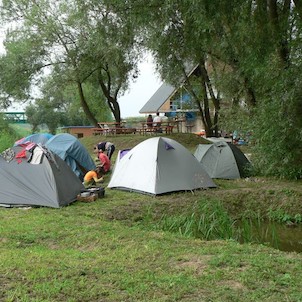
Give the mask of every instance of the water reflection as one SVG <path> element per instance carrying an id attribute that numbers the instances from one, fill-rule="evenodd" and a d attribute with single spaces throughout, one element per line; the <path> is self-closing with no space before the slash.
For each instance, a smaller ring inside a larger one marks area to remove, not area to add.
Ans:
<path id="1" fill-rule="evenodd" d="M 302 225 L 290 224 L 289 225 L 273 223 L 274 222 L 244 221 L 239 222 L 237 225 L 240 231 L 239 238 L 240 243 L 247 242 L 252 242 L 265 244 L 273 247 L 280 250 L 290 252 L 294 251 L 299 253 L 302 252 Z"/>

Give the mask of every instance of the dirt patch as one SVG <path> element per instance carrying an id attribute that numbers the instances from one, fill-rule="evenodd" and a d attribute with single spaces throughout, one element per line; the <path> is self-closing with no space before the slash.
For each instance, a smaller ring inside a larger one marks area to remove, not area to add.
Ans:
<path id="1" fill-rule="evenodd" d="M 219 286 L 221 286 L 229 288 L 233 290 L 243 290 L 247 288 L 242 284 L 239 282 L 232 280 L 227 280 L 225 281 L 219 282 Z"/>
<path id="2" fill-rule="evenodd" d="M 190 258 L 190 260 L 181 262 L 181 263 L 174 264 L 172 265 L 181 270 L 185 269 L 189 269 L 193 271 L 197 274 L 202 274 L 204 270 L 208 267 L 208 264 L 209 260 L 213 257 L 210 255 L 205 255 L 201 257 L 203 258 Z"/>

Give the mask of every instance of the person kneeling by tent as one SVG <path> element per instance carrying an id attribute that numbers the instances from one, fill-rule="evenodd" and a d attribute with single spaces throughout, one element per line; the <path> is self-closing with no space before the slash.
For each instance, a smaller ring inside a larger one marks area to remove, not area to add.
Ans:
<path id="1" fill-rule="evenodd" d="M 107 155 L 102 151 L 104 150 L 95 150 L 95 153 L 99 154 L 98 155 L 96 161 L 101 163 L 98 165 L 101 166 L 103 169 L 104 173 L 106 173 L 110 171 L 111 164 L 110 160 Z"/>
<path id="2" fill-rule="evenodd" d="M 84 179 L 84 183 L 85 188 L 90 187 L 94 185 L 96 185 L 103 182 L 104 180 L 103 176 L 104 172 L 103 167 L 99 166 L 94 170 L 89 171 L 85 174 Z"/>

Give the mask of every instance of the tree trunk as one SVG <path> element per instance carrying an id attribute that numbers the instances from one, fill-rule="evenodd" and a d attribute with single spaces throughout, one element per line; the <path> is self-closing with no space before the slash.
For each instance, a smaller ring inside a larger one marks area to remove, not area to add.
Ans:
<path id="1" fill-rule="evenodd" d="M 246 98 L 248 106 L 252 108 L 256 106 L 256 100 L 254 92 L 252 88 L 250 87 L 248 79 L 245 76 L 244 81 L 244 85 L 246 92 Z"/>
<path id="2" fill-rule="evenodd" d="M 204 99 L 205 107 L 205 116 L 206 122 L 208 126 L 208 134 L 206 131 L 206 136 L 218 136 L 218 122 L 219 118 L 220 102 L 219 98 L 215 96 L 215 95 L 209 76 L 206 68 L 204 59 L 203 58 L 200 62 L 199 66 L 201 74 L 203 81 Z M 214 114 L 213 119 L 214 125 L 212 122 L 210 114 L 210 109 L 208 104 L 209 100 L 207 95 L 207 91 L 209 91 L 210 96 L 214 106 Z"/>
<path id="3" fill-rule="evenodd" d="M 120 107 L 119 104 L 115 98 L 111 97 L 109 97 L 111 98 L 107 101 L 110 102 L 110 108 L 113 114 L 115 120 L 117 124 L 117 125 L 115 126 L 120 127 L 121 119 L 120 111 Z"/>
<path id="4" fill-rule="evenodd" d="M 278 11 L 278 7 L 277 0 L 268 0 L 268 12 L 271 24 L 272 24 L 273 30 L 273 34 L 275 37 L 276 42 L 277 40 L 276 50 L 282 63 L 286 66 L 288 66 L 289 62 L 289 52 L 287 39 L 286 35 L 287 33 L 283 31 L 282 24 L 280 27 L 280 23 L 282 23 L 282 20 L 279 20 L 280 16 Z M 281 12 L 281 18 L 285 18 L 288 17 L 290 10 L 290 0 L 285 0 L 283 8 Z"/>
<path id="5" fill-rule="evenodd" d="M 204 118 L 205 122 L 204 126 L 205 126 L 206 137 L 212 137 L 213 135 L 213 130 L 212 126 L 213 126 L 211 118 L 209 104 L 209 100 L 207 94 L 206 84 L 202 76 L 202 81 L 201 85 L 202 85 L 203 92 L 204 98 L 203 96 L 204 110 Z"/>
<path id="6" fill-rule="evenodd" d="M 78 90 L 80 97 L 81 105 L 85 113 L 88 118 L 92 123 L 95 127 L 98 127 L 98 122 L 95 117 L 90 110 L 86 101 L 83 90 L 82 85 L 80 82 L 77 82 Z"/>
<path id="7" fill-rule="evenodd" d="M 186 84 L 191 95 L 195 101 L 199 109 L 199 113 L 203 124 L 205 129 L 205 134 L 210 137 L 213 136 L 212 123 L 210 115 L 209 106 L 205 82 L 202 76 L 199 76 L 200 82 L 203 92 L 203 99 L 201 102 L 200 97 L 199 98 L 196 94 L 193 87 L 192 86 L 190 80 L 191 79 L 187 77 L 186 73 L 184 73 L 186 80 Z"/>
<path id="8" fill-rule="evenodd" d="M 109 87 L 107 88 L 103 81 L 101 77 L 99 77 L 99 83 L 104 94 L 107 100 L 108 104 L 109 107 L 113 115 L 115 120 L 118 125 L 116 126 L 120 126 L 121 118 L 120 111 L 120 107 L 116 99 L 116 97 L 112 97 L 110 94 Z"/>
<path id="9" fill-rule="evenodd" d="M 302 4 L 300 0 L 293 0 L 293 1 L 295 5 L 296 10 L 301 21 L 302 17 Z"/>

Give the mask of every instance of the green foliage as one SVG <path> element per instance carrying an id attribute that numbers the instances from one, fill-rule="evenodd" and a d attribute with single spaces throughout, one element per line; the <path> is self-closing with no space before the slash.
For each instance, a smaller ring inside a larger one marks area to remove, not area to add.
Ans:
<path id="1" fill-rule="evenodd" d="M 198 207 L 190 214 L 185 214 L 177 217 L 169 216 L 164 215 L 158 224 L 158 228 L 168 231 L 174 232 L 178 232 L 185 236 L 192 236 L 196 238 L 200 238 L 204 240 L 225 239 L 229 239 L 233 238 L 234 230 L 234 223 L 220 202 L 211 200 L 210 202 L 204 200 L 198 201 Z"/>
<path id="2" fill-rule="evenodd" d="M 20 136 L 18 136 L 18 132 L 14 130 L 4 118 L 4 114 L 0 114 L 0 152 L 1 152 L 8 148 L 12 146 L 16 140 L 20 138 Z"/>
<path id="3" fill-rule="evenodd" d="M 248 1 L 236 1 L 231 3 L 224 1 L 204 1 L 160 2 L 153 0 L 143 9 L 141 1 L 132 1 L 131 11 L 136 12 L 135 19 L 139 25 L 143 24 L 146 45 L 152 50 L 162 77 L 171 83 L 179 85 L 179 81 L 183 74 L 184 66 L 201 63 L 206 60 L 208 70 L 207 94 L 213 86 L 221 98 L 219 106 L 215 105 L 215 114 L 221 114 L 222 119 L 213 122 L 218 124 L 222 130 L 233 131 L 233 130 L 252 131 L 257 141 L 256 156 L 253 160 L 262 174 L 290 178 L 301 178 L 301 172 L 301 97 L 301 25 L 299 7 L 287 5 L 287 2 L 270 1 L 270 5 L 258 2 L 252 4 Z M 201 84 L 204 74 L 199 74 Z M 205 111 L 207 106 L 205 100 L 203 106 Z M 149 10 L 147 19 L 145 10 Z M 124 5 L 128 7 L 129 1 Z"/>
<path id="4" fill-rule="evenodd" d="M 156 228 L 162 230 L 180 234 L 184 236 L 198 238 L 204 240 L 234 240 L 243 243 L 251 243 L 270 242 L 273 247 L 278 247 L 279 239 L 273 224 L 268 226 L 259 216 L 258 219 L 252 218 L 244 218 L 238 221 L 231 218 L 221 202 L 214 200 L 200 200 L 197 207 L 190 213 L 178 216 L 168 215 L 163 215 L 159 222 L 157 223 Z"/>
<path id="5" fill-rule="evenodd" d="M 65 123 L 88 123 L 96 124 L 97 120 L 111 118 L 110 111 L 118 122 L 121 116 L 118 98 L 127 88 L 131 79 L 136 78 L 139 53 L 147 48 L 153 54 L 162 78 L 175 85 L 180 85 L 184 78 L 185 71 L 198 64 L 200 68 L 196 70 L 195 79 L 183 86 L 193 95 L 208 133 L 212 135 L 213 129 L 248 131 L 253 131 L 255 151 L 253 162 L 259 174 L 288 178 L 301 178 L 301 145 L 302 137 L 301 106 L 302 88 L 301 55 L 302 51 L 300 5 L 289 5 L 288 1 L 273 0 L 268 2 L 232 1 L 165 1 L 151 0 L 146 4 L 143 0 L 116 1 L 74 1 L 60 0 L 54 5 L 50 0 L 39 3 L 20 0 L 5 0 L 1 12 L 5 21 L 18 21 L 5 39 L 6 53 L 0 59 L 0 66 L 3 71 L 0 76 L 0 102 L 7 107 L 13 99 L 24 100 L 30 96 L 32 86 L 40 84 L 40 77 L 49 76 L 51 84 L 44 90 L 42 99 L 50 101 L 53 97 L 61 109 L 56 111 L 69 113 L 64 119 Z M 52 132 L 61 118 L 49 112 L 43 113 Z M 35 118 L 32 112 L 33 126 L 36 131 Z M 41 72 L 46 67 L 47 73 Z M 72 93 L 65 91 L 72 88 Z"/>
<path id="6" fill-rule="evenodd" d="M 38 86 L 41 90 L 41 78 L 50 77 L 54 79 L 52 93 L 56 95 L 55 88 L 59 91 L 63 85 L 75 88 L 81 106 L 91 124 L 96 124 L 99 116 L 108 116 L 108 111 L 112 112 L 116 120 L 120 121 L 120 110 L 118 102 L 119 95 L 128 88 L 129 80 L 137 74 L 137 50 L 131 23 L 124 24 L 118 16 L 110 12 L 110 6 L 104 1 L 86 1 L 85 4 L 78 1 L 71 2 L 64 0 L 57 1 L 55 6 L 49 1 L 28 4 L 21 0 L 3 1 L 1 13 L 6 22 L 14 21 L 17 15 L 19 19 L 7 35 L 5 40 L 6 52 L 0 59 L 0 65 L 4 71 L 0 76 L 1 81 L 0 90 L 3 97 L 9 102 L 12 98 L 23 101 L 32 97 L 32 86 Z M 93 97 L 92 89 L 86 97 L 81 88 L 84 84 L 93 86 L 93 90 L 98 90 L 98 98 Z M 40 98 L 50 99 L 48 93 Z M 102 110 L 105 103 L 106 99 L 107 110 Z"/>
<path id="7" fill-rule="evenodd" d="M 32 126 L 32 132 L 35 133 L 39 131 L 39 126 L 44 124 L 47 125 L 49 132 L 56 135 L 56 131 L 59 125 L 63 120 L 64 115 L 60 112 L 55 111 L 55 109 L 52 104 L 52 103 L 47 100 L 36 100 L 35 105 L 31 105 L 26 108 L 26 113 L 28 120 L 28 124 L 29 122 Z"/>
<path id="8" fill-rule="evenodd" d="M 1 131 L 0 132 L 0 150 L 1 152 L 8 148 L 9 148 L 13 145 L 16 140 L 16 136 L 12 136 L 12 134 L 8 131 L 3 130 Z"/>
<path id="9" fill-rule="evenodd" d="M 243 108 L 239 106 L 228 106 L 222 110 L 219 123 L 220 124 L 220 128 L 225 130 L 229 133 L 232 133 L 235 129 L 239 133 L 244 134 L 249 133 L 251 128 L 251 116 L 249 111 L 247 108 Z"/>
<path id="10" fill-rule="evenodd" d="M 301 223 L 302 221 L 302 215 L 299 213 L 292 215 L 288 213 L 283 209 L 278 209 L 274 210 L 270 208 L 268 212 L 268 218 L 273 221 L 275 221 L 281 223 Z"/>
<path id="11" fill-rule="evenodd" d="M 289 84 L 290 78 L 284 78 L 285 86 L 278 84 L 282 87 L 275 87 L 283 91 L 287 87 L 289 92 L 283 93 L 279 92 L 274 99 L 263 100 L 262 104 L 257 109 L 255 113 L 257 120 L 253 122 L 254 137 L 255 143 L 254 150 L 253 161 L 258 172 L 264 175 L 268 175 L 287 178 L 298 179 L 302 177 L 302 135 L 301 108 L 298 108 L 297 100 L 301 93 L 299 85 L 291 88 Z"/>
<path id="12" fill-rule="evenodd" d="M 65 105 L 64 110 L 66 113 L 66 118 L 64 122 L 64 126 L 73 125 L 91 125 L 91 121 L 89 121 L 82 108 L 79 96 L 76 92 L 74 85 L 70 85 L 68 86 L 62 87 L 61 94 L 61 100 L 63 100 Z M 95 83 L 89 83 L 89 82 L 83 85 L 83 91 L 89 107 L 91 111 L 94 115 L 98 121 L 112 121 L 112 114 L 108 106 L 104 97 L 101 92 L 98 88 Z"/>

